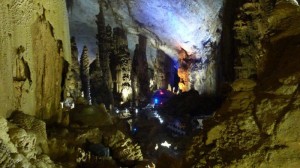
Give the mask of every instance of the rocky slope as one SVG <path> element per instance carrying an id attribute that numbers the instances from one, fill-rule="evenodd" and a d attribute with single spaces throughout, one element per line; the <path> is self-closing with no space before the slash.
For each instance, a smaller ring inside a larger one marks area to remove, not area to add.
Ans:
<path id="1" fill-rule="evenodd" d="M 236 80 L 232 85 L 233 90 L 221 108 L 217 111 L 212 119 L 206 121 L 204 129 L 200 135 L 195 137 L 192 144 L 186 153 L 186 164 L 193 167 L 299 167 L 300 163 L 299 143 L 300 137 L 300 133 L 297 121 L 300 119 L 299 110 L 300 95 L 298 86 L 300 81 L 299 70 L 299 66 L 300 60 L 298 56 L 299 50 L 299 42 L 298 38 L 300 34 L 299 25 L 298 21 L 300 16 L 299 7 L 296 1 L 277 1 L 275 4 L 271 1 L 257 2 L 245 3 L 240 9 L 240 15 L 235 23 L 236 39 L 239 43 L 238 50 L 242 66 L 252 70 L 242 73 L 238 73 L 240 78 L 251 78 L 257 75 L 257 80 L 241 79 Z"/>

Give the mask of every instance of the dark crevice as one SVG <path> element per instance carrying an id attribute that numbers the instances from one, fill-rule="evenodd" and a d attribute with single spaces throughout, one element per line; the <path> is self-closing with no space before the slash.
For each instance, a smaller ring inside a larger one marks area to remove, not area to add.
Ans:
<path id="1" fill-rule="evenodd" d="M 262 124 L 260 123 L 257 114 L 256 116 L 257 103 L 254 103 L 254 106 L 251 112 L 255 122 L 258 127 L 259 130 L 261 134 L 265 134 L 262 128 Z"/>
<path id="2" fill-rule="evenodd" d="M 69 12 L 72 12 L 72 9 L 74 4 L 74 0 L 66 0 L 66 5 Z"/>
<path id="3" fill-rule="evenodd" d="M 24 67 L 25 77 L 29 80 L 30 86 L 32 82 L 30 69 L 28 64 L 24 59 L 23 57 L 22 59 L 22 63 L 23 61 Z"/>
<path id="4" fill-rule="evenodd" d="M 19 81 L 19 82 L 28 80 L 30 85 L 31 85 L 32 82 L 30 69 L 27 61 L 25 61 L 24 57 L 21 55 L 25 52 L 25 48 L 22 46 L 20 46 L 17 50 L 17 55 L 18 55 L 16 59 L 16 70 L 15 68 L 16 73 L 13 78 L 14 81 Z"/>
<path id="5" fill-rule="evenodd" d="M 63 64 L 62 77 L 61 84 L 61 88 L 65 88 L 65 85 L 68 71 L 69 67 L 69 63 L 65 60 L 63 58 Z M 61 101 L 64 101 L 65 97 L 64 96 L 65 89 L 62 89 L 61 92 Z"/>

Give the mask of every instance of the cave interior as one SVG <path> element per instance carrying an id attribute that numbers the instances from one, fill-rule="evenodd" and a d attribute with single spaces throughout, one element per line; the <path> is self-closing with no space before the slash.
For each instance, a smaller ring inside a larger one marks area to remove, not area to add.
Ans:
<path id="1" fill-rule="evenodd" d="M 109 167 L 156 168 L 219 167 L 265 168 L 270 167 L 300 167 L 300 95 L 299 91 L 300 75 L 300 21 L 300 8 L 297 0 L 242 0 L 238 1 L 224 0 L 118 0 L 114 1 L 106 0 L 27 0 L 19 1 L 9 0 L 0 2 L 0 97 L 0 126 L 2 130 L 0 134 L 0 167 L 33 167 L 40 168 L 51 167 L 82 168 Z"/>

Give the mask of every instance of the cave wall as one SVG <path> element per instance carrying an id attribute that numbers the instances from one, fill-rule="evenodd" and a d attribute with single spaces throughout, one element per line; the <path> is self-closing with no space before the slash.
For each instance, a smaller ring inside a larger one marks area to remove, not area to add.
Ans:
<path id="1" fill-rule="evenodd" d="M 299 4 L 293 0 L 282 0 L 278 1 L 266 0 L 260 1 L 247 1 L 236 8 L 238 14 L 235 20 L 233 29 L 235 34 L 234 39 L 237 51 L 237 60 L 240 66 L 237 78 L 231 85 L 232 91 L 224 102 L 220 109 L 218 109 L 212 118 L 204 121 L 204 128 L 198 136 L 194 137 L 193 142 L 186 152 L 185 162 L 187 161 L 186 167 L 264 167 L 299 167 L 300 163 L 299 143 L 300 137 L 300 131 L 298 122 L 300 118 L 299 112 L 300 102 L 299 88 L 300 76 L 299 42 L 300 26 L 298 21 L 300 17 Z M 256 77 L 251 75 L 253 73 Z"/>
<path id="2" fill-rule="evenodd" d="M 65 0 L 54 0 L 50 2 L 46 0 L 23 0 L 21 1 L 9 0 L 0 2 L 0 19 L 2 23 L 0 25 L 0 84 L 0 102 L 1 110 L 0 115 L 5 117 L 9 116 L 12 111 L 19 110 L 31 115 L 34 115 L 40 118 L 48 119 L 55 115 L 60 107 L 60 102 L 63 62 L 71 62 L 69 30 Z"/>

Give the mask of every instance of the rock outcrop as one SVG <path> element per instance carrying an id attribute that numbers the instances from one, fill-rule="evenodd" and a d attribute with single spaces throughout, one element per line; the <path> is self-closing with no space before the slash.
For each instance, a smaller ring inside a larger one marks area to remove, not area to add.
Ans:
<path id="1" fill-rule="evenodd" d="M 64 60 L 70 64 L 71 58 L 70 51 L 69 30 L 66 6 L 65 1 L 55 0 L 50 3 L 46 0 L 38 1 L 29 1 L 31 0 L 17 1 L 9 0 L 0 2 L 0 18 L 1 22 L 0 29 L 0 61 L 1 65 L 0 72 L 0 90 L 1 94 L 0 99 L 0 104 L 1 108 L 0 115 L 6 117 L 15 110 L 23 111 L 28 114 L 34 115 L 44 119 L 49 119 L 53 117 L 60 107 L 60 100 L 63 69 Z"/>
<path id="2" fill-rule="evenodd" d="M 0 126 L 1 130 L 0 139 L 0 157 L 1 155 L 0 166 L 3 167 L 11 167 L 9 168 L 18 167 L 34 167 L 39 168 L 52 167 L 50 168 L 60 167 L 53 162 L 47 155 L 40 150 L 41 132 L 46 132 L 45 127 L 38 127 L 40 128 L 33 127 L 29 128 L 29 126 L 35 125 L 32 123 L 41 123 L 45 124 L 45 123 L 37 119 L 28 116 L 19 112 L 20 115 L 14 117 L 14 122 L 8 122 L 5 118 L 0 117 Z M 43 142 L 47 144 L 47 138 Z"/>
<path id="3" fill-rule="evenodd" d="M 65 83 L 63 88 L 64 90 L 64 98 L 65 102 L 69 97 L 70 100 L 71 98 L 73 102 L 77 100 L 78 98 L 82 96 L 81 93 L 81 87 L 82 87 L 80 75 L 80 66 L 78 60 L 78 50 L 75 37 L 72 37 L 71 40 L 71 48 L 72 64 L 64 67 L 64 70 L 68 72 L 67 73 L 65 77 Z"/>
<path id="4" fill-rule="evenodd" d="M 105 135 L 103 140 L 105 145 L 111 148 L 112 152 L 112 156 L 117 160 L 123 163 L 126 163 L 136 161 L 141 161 L 143 160 L 143 156 L 141 152 L 140 146 L 137 144 L 133 144 L 132 140 L 130 138 L 126 138 L 124 134 L 122 132 L 118 131 L 116 133 L 111 135 L 106 136 Z"/>
<path id="5" fill-rule="evenodd" d="M 237 34 L 236 38 L 240 43 L 238 49 L 243 70 L 238 73 L 238 78 L 247 78 L 258 79 L 255 81 L 248 79 L 241 79 L 237 80 L 232 84 L 233 90 L 228 97 L 222 106 L 215 114 L 213 118 L 204 123 L 204 129 L 201 135 L 195 137 L 192 144 L 186 153 L 187 166 L 196 167 L 298 167 L 300 164 L 299 146 L 300 132 L 296 121 L 299 120 L 299 84 L 300 80 L 299 75 L 299 66 L 300 60 L 297 56 L 299 51 L 298 42 L 298 38 L 300 34 L 299 23 L 295 21 L 300 18 L 299 7 L 295 1 L 265 1 L 263 2 L 247 2 L 240 9 L 241 14 L 235 24 L 235 29 Z"/>
<path id="6" fill-rule="evenodd" d="M 46 123 L 43 121 L 35 118 L 35 117 L 25 114 L 21 112 L 16 111 L 15 113 L 14 111 L 10 117 L 11 122 L 24 129 L 24 131 L 30 131 L 37 136 L 35 138 L 36 146 L 37 146 L 39 150 L 38 152 L 41 153 L 48 153 L 47 133 L 46 130 Z M 16 130 L 12 132 L 19 132 L 22 133 L 22 130 Z M 18 135 L 20 134 L 16 133 L 16 136 L 20 136 Z"/>
<path id="7" fill-rule="evenodd" d="M 156 89 L 170 89 L 167 87 L 171 87 L 172 90 L 178 90 L 177 82 L 175 85 L 175 72 L 174 63 L 172 59 L 161 50 L 157 50 L 157 54 L 154 66 L 154 85 L 157 85 L 153 87 Z"/>
<path id="8" fill-rule="evenodd" d="M 145 100 L 149 96 L 150 88 L 149 90 L 150 82 L 150 81 L 148 73 L 148 64 L 146 54 L 147 45 L 147 41 L 148 41 L 146 37 L 142 35 L 139 35 L 139 42 L 136 46 L 134 53 L 134 55 L 132 61 L 131 78 L 133 93 L 133 99 L 136 100 Z"/>
<path id="9" fill-rule="evenodd" d="M 84 94 L 84 97 L 89 104 L 91 104 L 91 98 L 90 81 L 90 74 L 89 61 L 88 50 L 87 46 L 84 46 L 80 59 L 80 76 L 82 84 L 82 90 Z"/>

